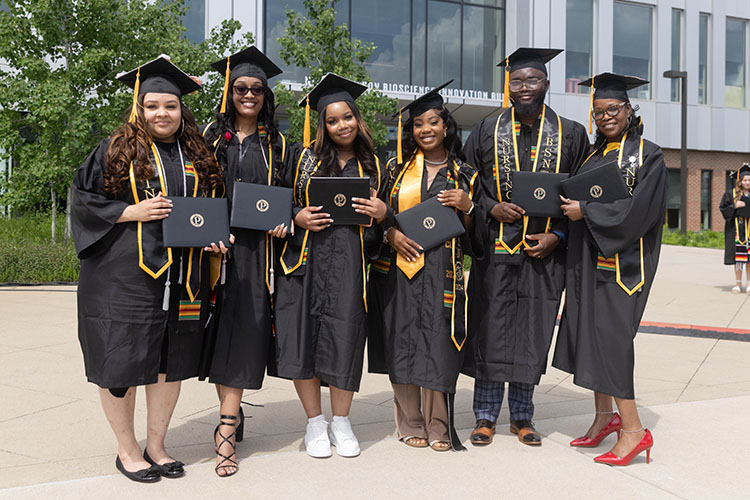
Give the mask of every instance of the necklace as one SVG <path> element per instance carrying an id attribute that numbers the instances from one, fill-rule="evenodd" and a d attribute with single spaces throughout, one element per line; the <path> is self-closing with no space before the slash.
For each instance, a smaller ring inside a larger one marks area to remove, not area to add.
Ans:
<path id="1" fill-rule="evenodd" d="M 440 165 L 447 163 L 448 157 L 447 153 L 446 155 L 442 160 L 438 161 L 431 161 L 426 158 L 424 158 L 424 162 L 429 165 L 437 166 Z"/>

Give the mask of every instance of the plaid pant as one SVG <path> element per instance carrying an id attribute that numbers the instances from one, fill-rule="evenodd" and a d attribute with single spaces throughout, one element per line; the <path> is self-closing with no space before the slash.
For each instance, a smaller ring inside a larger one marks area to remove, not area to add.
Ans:
<path id="1" fill-rule="evenodd" d="M 484 419 L 496 422 L 501 409 L 505 388 L 505 383 L 475 379 L 473 402 L 473 409 L 477 420 Z M 533 396 L 534 390 L 534 385 L 520 382 L 509 382 L 508 399 L 511 420 L 532 420 L 534 412 Z"/>

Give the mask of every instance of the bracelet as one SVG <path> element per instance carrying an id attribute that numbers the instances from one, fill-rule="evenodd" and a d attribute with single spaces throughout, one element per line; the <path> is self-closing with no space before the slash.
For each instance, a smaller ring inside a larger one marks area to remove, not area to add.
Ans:
<path id="1" fill-rule="evenodd" d="M 472 200 L 470 209 L 467 211 L 462 211 L 463 214 L 468 216 L 472 214 L 475 208 L 475 205 Z"/>

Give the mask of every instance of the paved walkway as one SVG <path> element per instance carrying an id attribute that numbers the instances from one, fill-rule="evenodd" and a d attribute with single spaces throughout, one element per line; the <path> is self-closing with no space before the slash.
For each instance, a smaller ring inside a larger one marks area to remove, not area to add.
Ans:
<path id="1" fill-rule="evenodd" d="M 193 380 L 185 382 L 167 441 L 172 454 L 189 465 L 186 478 L 149 485 L 134 484 L 114 471 L 115 443 L 99 404 L 96 389 L 83 378 L 82 358 L 76 337 L 74 287 L 0 288 L 0 384 L 0 498 L 142 498 L 226 498 L 251 495 L 266 498 L 395 498 L 421 496 L 428 498 L 502 497 L 507 498 L 747 498 L 750 487 L 746 451 L 750 446 L 750 436 L 744 432 L 750 410 L 750 341 L 740 332 L 750 329 L 750 295 L 732 295 L 733 269 L 721 265 L 721 251 L 664 246 L 660 268 L 644 320 L 650 323 L 679 325 L 672 335 L 641 333 L 636 340 L 636 392 L 643 422 L 654 432 L 655 445 L 650 466 L 642 455 L 629 467 L 617 469 L 593 463 L 592 457 L 608 450 L 615 440 L 610 436 L 599 448 L 583 451 L 570 448 L 566 443 L 589 427 L 593 405 L 591 393 L 574 386 L 569 375 L 551 368 L 543 378 L 535 396 L 537 428 L 548 437 L 539 450 L 520 445 L 503 424 L 492 446 L 459 454 L 408 448 L 396 440 L 393 422 L 392 393 L 386 376 L 366 374 L 352 408 L 352 420 L 363 449 L 361 458 L 316 460 L 308 458 L 301 445 L 306 421 L 291 382 L 269 378 L 261 391 L 247 391 L 244 400 L 263 407 L 246 407 L 246 440 L 239 445 L 240 472 L 231 479 L 218 479 L 213 472 L 212 432 L 217 420 L 217 401 L 213 387 Z M 472 380 L 461 376 L 457 394 L 457 428 L 462 439 L 466 440 L 474 421 L 471 411 Z M 700 331 L 723 329 L 739 332 L 736 340 L 682 336 Z M 145 406 L 140 391 L 136 419 L 138 436 L 144 438 Z M 509 420 L 504 408 L 499 423 Z"/>

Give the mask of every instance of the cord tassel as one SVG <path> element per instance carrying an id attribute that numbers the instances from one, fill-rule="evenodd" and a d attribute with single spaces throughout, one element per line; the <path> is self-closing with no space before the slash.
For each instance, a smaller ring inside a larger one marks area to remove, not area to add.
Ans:
<path id="1" fill-rule="evenodd" d="M 169 310 L 170 294 L 170 289 L 171 283 L 170 279 L 171 271 L 171 267 L 167 273 L 167 278 L 165 284 L 165 288 L 163 301 L 162 308 L 165 312 Z"/>
<path id="2" fill-rule="evenodd" d="M 140 82 L 140 66 L 137 71 L 135 83 L 132 103 L 131 112 L 128 121 L 130 123 L 135 123 L 137 116 L 137 108 L 138 104 L 137 99 L 139 94 Z"/>
<path id="3" fill-rule="evenodd" d="M 399 110 L 399 115 L 397 131 L 397 162 L 400 166 L 403 162 L 402 143 L 402 110 Z"/>
<path id="4" fill-rule="evenodd" d="M 594 77 L 592 77 L 592 83 L 590 89 L 590 98 L 589 121 L 589 135 L 593 134 L 593 107 L 594 85 Z"/>
<path id="5" fill-rule="evenodd" d="M 225 74 L 225 80 L 223 90 L 223 94 L 220 112 L 222 114 L 226 113 L 226 108 L 228 93 L 229 84 L 230 76 L 230 56 L 227 57 L 227 62 Z"/>
<path id="6" fill-rule="evenodd" d="M 223 285 L 226 283 L 226 264 L 227 258 L 225 254 L 222 259 L 220 277 L 220 284 Z"/>
<path id="7" fill-rule="evenodd" d="M 310 127 L 310 114 L 309 93 L 306 97 L 305 115 L 304 122 L 304 127 L 303 144 L 304 148 L 309 148 L 311 144 Z"/>
<path id="8" fill-rule="evenodd" d="M 505 73 L 505 77 L 503 95 L 504 93 L 503 100 L 503 108 L 508 108 L 510 104 L 509 99 L 509 83 L 510 75 L 509 60 L 506 56 Z"/>

